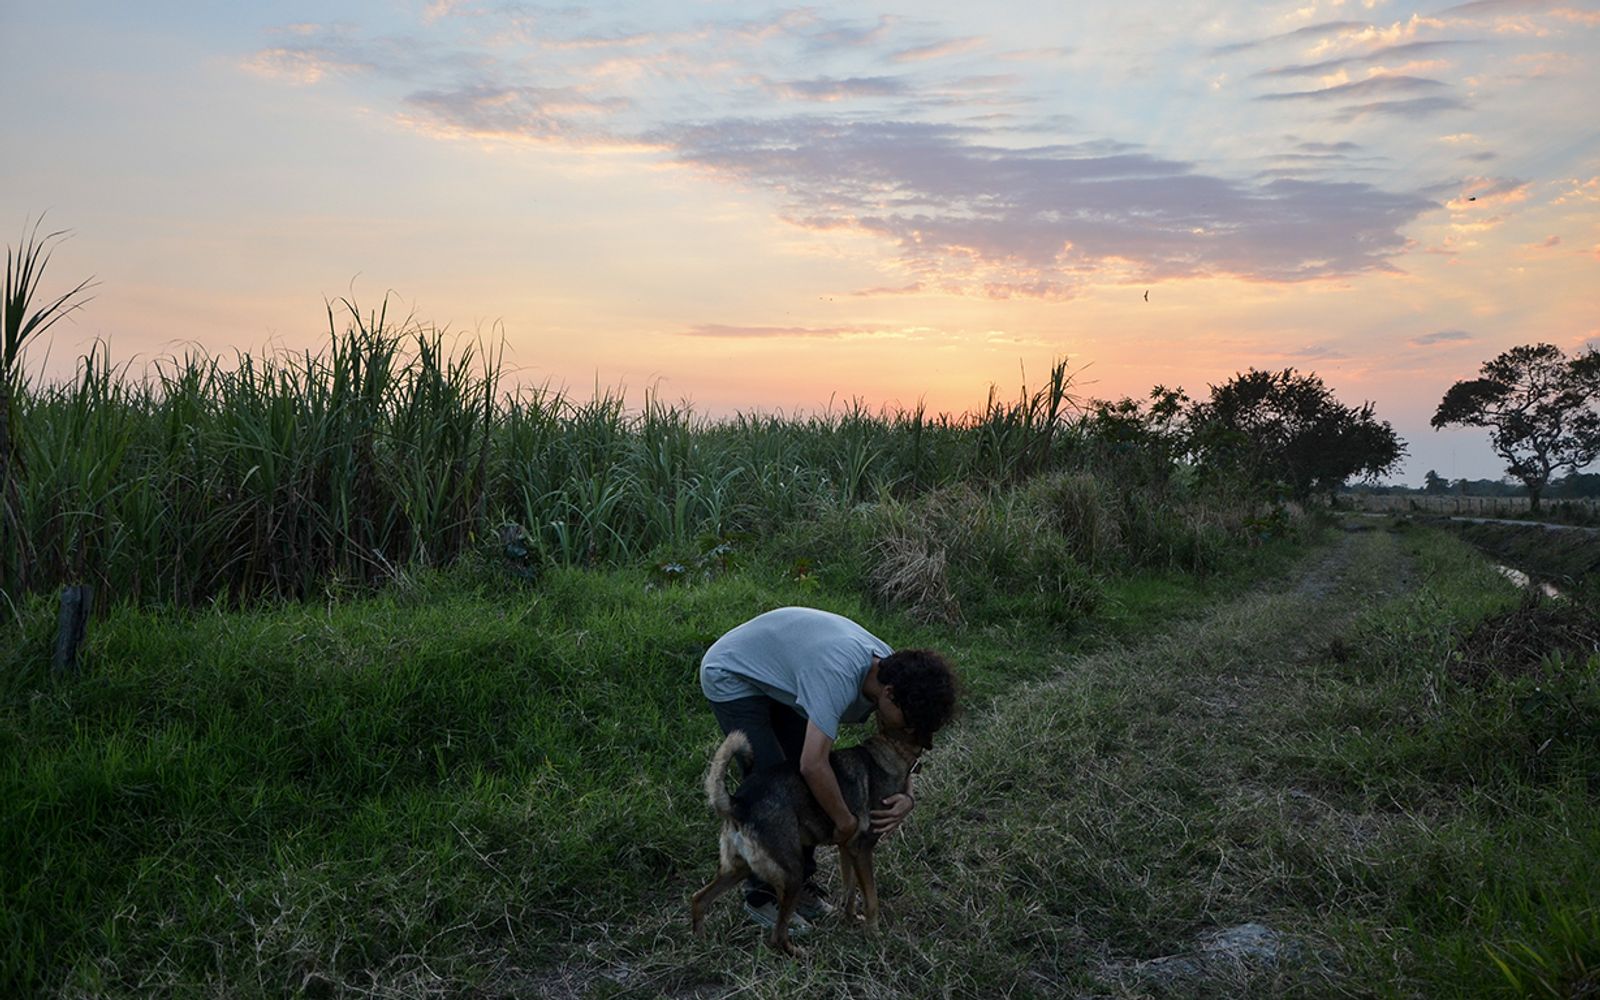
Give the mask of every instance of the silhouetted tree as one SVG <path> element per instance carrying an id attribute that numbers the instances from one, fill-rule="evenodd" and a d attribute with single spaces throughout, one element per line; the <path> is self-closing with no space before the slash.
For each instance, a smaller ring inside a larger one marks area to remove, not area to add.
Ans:
<path id="1" fill-rule="evenodd" d="M 1423 491 L 1429 494 L 1444 494 L 1449 492 L 1450 484 L 1448 480 L 1438 475 L 1435 470 L 1430 469 L 1425 475 Z"/>
<path id="2" fill-rule="evenodd" d="M 1318 376 L 1287 369 L 1278 372 L 1251 370 L 1219 386 L 1212 386 L 1209 400 L 1193 404 L 1189 414 L 1191 452 L 1205 472 L 1235 476 L 1257 487 L 1282 489 L 1297 499 L 1334 491 L 1354 476 L 1372 478 L 1392 470 L 1406 450 L 1390 424 L 1376 419 L 1371 402 L 1356 409 L 1339 402 Z"/>
<path id="3" fill-rule="evenodd" d="M 1540 499 L 1555 472 L 1565 469 L 1573 473 L 1600 457 L 1600 351 L 1591 349 L 1570 359 L 1557 346 L 1543 343 L 1512 348 L 1480 366 L 1480 378 L 1456 382 L 1445 394 L 1430 424 L 1436 429 L 1452 425 L 1488 427 L 1494 451 L 1507 462 L 1507 472 L 1525 486 L 1532 510 L 1540 510 Z"/>

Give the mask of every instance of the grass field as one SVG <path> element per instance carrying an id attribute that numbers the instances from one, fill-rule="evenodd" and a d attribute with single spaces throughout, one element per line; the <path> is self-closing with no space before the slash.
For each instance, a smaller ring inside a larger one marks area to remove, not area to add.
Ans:
<path id="1" fill-rule="evenodd" d="M 1517 611 L 1519 597 L 1456 539 L 1411 527 L 1267 543 L 1208 576 L 1156 569 L 1104 577 L 1094 611 L 1071 629 L 1045 629 L 1030 615 L 923 624 L 823 575 L 796 576 L 787 560 L 756 557 L 698 585 L 658 586 L 649 570 L 557 570 L 521 583 L 492 565 L 418 574 L 370 598 L 158 615 L 122 607 L 94 628 L 84 677 L 51 683 L 40 669 L 49 611 L 36 601 L 5 661 L 0 783 L 6 993 L 63 995 L 906 996 L 1390 996 L 1582 994 L 1600 961 L 1595 932 L 1600 660 L 1549 654 L 1518 675 L 1466 670 L 1474 622 Z M 764 951 L 731 902 L 715 909 L 705 941 L 688 935 L 683 900 L 714 866 L 714 825 L 698 786 L 717 733 L 693 680 L 699 654 L 720 632 L 759 610 L 788 603 L 814 604 L 854 616 L 893 642 L 948 648 L 968 682 L 967 713 L 928 760 L 917 814 L 881 857 L 887 927 L 877 939 L 824 927 L 799 965 Z M 1206 934 L 1254 921 L 1271 931 L 1275 960 L 1207 961 Z"/>
<path id="2" fill-rule="evenodd" d="M 881 859 L 891 924 L 879 940 L 832 928 L 812 942 L 810 961 L 792 965 L 757 952 L 755 931 L 725 911 L 702 943 L 682 934 L 681 896 L 695 880 L 682 877 L 563 968 L 568 995 L 943 996 L 1587 996 L 1597 987 L 1596 872 L 1589 860 L 1600 846 L 1596 789 L 1600 658 L 1542 653 L 1543 673 L 1471 673 L 1479 621 L 1513 623 L 1528 609 L 1479 557 L 1445 534 L 1415 529 L 1351 533 L 1311 554 L 1285 574 L 1188 617 L 1095 650 L 1050 655 L 1050 675 L 1013 687 L 970 716 L 929 763 L 914 826 Z M 1219 931 L 1257 927 L 1254 957 L 1214 947 Z M 707 868 L 713 823 L 703 824 Z"/>
<path id="3" fill-rule="evenodd" d="M 1527 604 L 1462 540 L 1406 520 L 1336 523 L 1275 500 L 1275 490 L 1188 464 L 1159 405 L 1080 406 L 1063 363 L 1039 386 L 957 417 L 845 407 L 815 416 L 700 419 L 685 407 L 503 388 L 497 361 L 446 348 L 439 332 L 350 308 L 351 326 L 322 355 L 176 359 L 141 381 L 95 352 L 72 384 L 12 383 L 17 420 L 0 500 L 0 996 L 132 997 L 419 996 L 1581 996 L 1596 990 L 1600 645 L 1589 588 L 1572 604 Z M 694 680 L 700 655 L 720 633 L 761 611 L 794 603 L 851 615 L 893 645 L 941 647 L 959 665 L 966 711 L 928 760 L 915 815 L 882 852 L 887 927 L 877 939 L 823 926 L 798 965 L 764 951 L 732 903 L 715 911 L 706 940 L 688 936 L 684 900 L 712 871 L 715 828 L 699 783 L 718 733 Z M 57 586 L 94 584 L 98 610 L 76 675 L 50 673 Z"/>

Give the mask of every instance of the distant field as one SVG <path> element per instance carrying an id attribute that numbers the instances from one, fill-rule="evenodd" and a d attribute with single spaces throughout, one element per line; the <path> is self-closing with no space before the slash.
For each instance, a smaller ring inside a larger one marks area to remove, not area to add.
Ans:
<path id="1" fill-rule="evenodd" d="M 1421 512 L 1433 514 L 1471 516 L 1519 516 L 1529 513 L 1530 501 L 1526 496 L 1490 497 L 1448 495 L 1378 495 L 1353 493 L 1339 494 L 1340 505 L 1367 512 Z M 1600 499 L 1557 499 L 1545 498 L 1542 505 L 1546 509 L 1572 508 L 1592 515 L 1600 515 Z"/>

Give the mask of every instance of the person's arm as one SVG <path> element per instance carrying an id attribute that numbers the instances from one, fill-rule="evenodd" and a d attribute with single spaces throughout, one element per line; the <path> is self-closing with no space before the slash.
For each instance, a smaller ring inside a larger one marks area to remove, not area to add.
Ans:
<path id="1" fill-rule="evenodd" d="M 800 759 L 800 772 L 818 803 L 834 823 L 834 843 L 845 843 L 854 835 L 858 824 L 856 818 L 846 807 L 829 759 L 829 754 L 834 741 L 812 722 L 808 722 Z"/>
<path id="2" fill-rule="evenodd" d="M 895 830 L 912 810 L 915 804 L 912 795 L 912 786 L 913 776 L 908 774 L 904 791 L 892 794 L 882 800 L 883 808 L 870 811 L 871 831 L 882 836 L 887 836 Z"/>

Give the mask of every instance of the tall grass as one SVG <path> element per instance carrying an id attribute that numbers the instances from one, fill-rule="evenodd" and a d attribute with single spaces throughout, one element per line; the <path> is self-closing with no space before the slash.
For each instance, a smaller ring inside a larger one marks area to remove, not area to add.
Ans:
<path id="1" fill-rule="evenodd" d="M 99 345 L 81 360 L 76 378 L 55 384 L 17 382 L 15 449 L 21 462 L 8 515 L 27 552 L 0 562 L 0 590 L 14 599 L 68 582 L 95 583 L 109 599 L 184 606 L 267 597 L 301 598 L 329 588 L 372 585 L 414 567 L 442 565 L 498 543 L 509 524 L 537 565 L 620 565 L 891 498 L 908 499 L 958 482 L 1004 484 L 1054 470 L 1088 468 L 1093 450 L 1065 361 L 1056 363 L 1044 385 L 1006 403 L 993 388 L 983 409 L 958 416 L 914 410 L 872 410 L 859 401 L 818 413 L 788 416 L 747 412 L 714 421 L 648 392 L 637 410 L 618 392 L 599 389 L 587 401 L 553 388 L 510 385 L 500 352 L 449 339 L 432 326 L 343 300 L 328 307 L 329 341 L 321 352 L 215 357 L 199 351 L 156 361 L 139 377 Z"/>
<path id="2" fill-rule="evenodd" d="M 6 581 L 17 578 L 19 587 L 27 575 L 30 544 L 18 508 L 21 503 L 19 479 L 22 472 L 15 445 L 18 423 L 15 412 L 17 398 L 24 390 L 22 360 L 24 348 L 47 332 L 55 323 L 83 305 L 82 293 L 92 284 L 88 278 L 67 292 L 46 302 L 36 302 L 39 284 L 56 244 L 66 233 L 58 231 L 39 238 L 37 221 L 24 235 L 15 249 L 8 246 L 3 282 L 0 286 L 0 575 L 0 594 Z"/>

